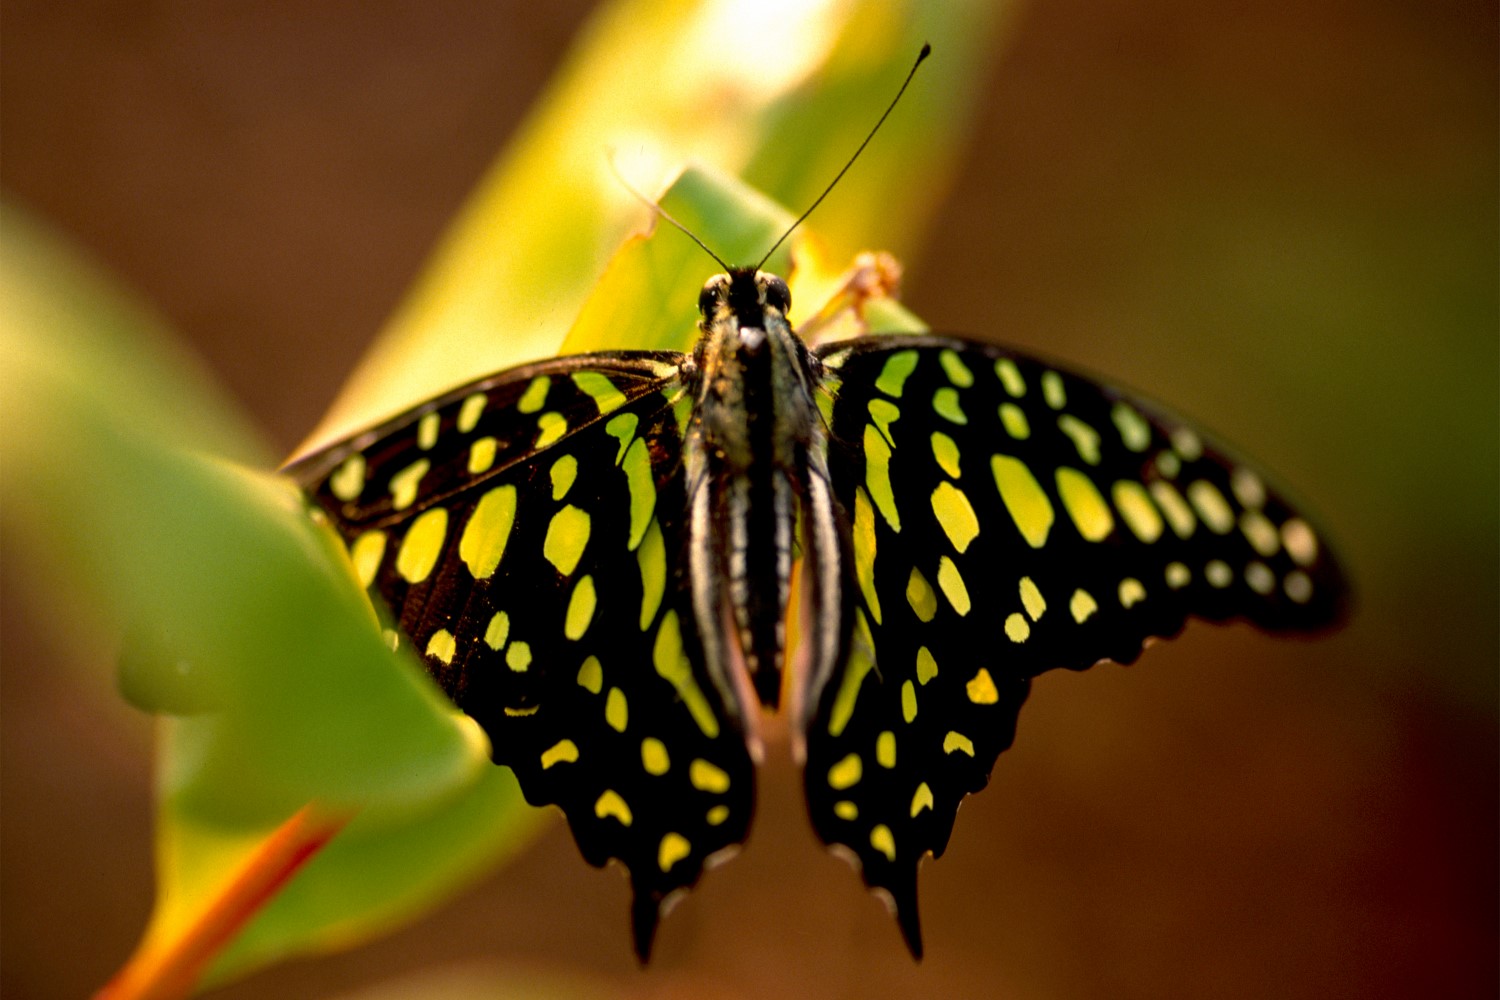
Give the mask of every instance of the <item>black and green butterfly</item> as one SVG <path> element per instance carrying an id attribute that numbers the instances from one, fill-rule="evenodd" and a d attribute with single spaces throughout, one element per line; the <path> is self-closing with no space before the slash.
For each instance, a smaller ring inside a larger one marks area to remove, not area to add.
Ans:
<path id="1" fill-rule="evenodd" d="M 1010 745 L 1031 678 L 1047 669 L 1134 661 L 1149 638 L 1177 634 L 1190 614 L 1218 621 L 1240 616 L 1271 630 L 1316 630 L 1338 619 L 1347 593 L 1341 571 L 1310 525 L 1252 469 L 1206 443 L 1194 428 L 1096 381 L 1014 351 L 938 336 L 870 336 L 809 348 L 790 327 L 787 284 L 757 267 L 727 268 L 702 288 L 700 338 L 691 354 L 622 351 L 565 357 L 511 369 L 455 390 L 288 466 L 345 540 L 358 577 L 388 613 L 390 640 L 410 642 L 442 689 L 489 733 L 495 762 L 511 767 L 528 802 L 560 805 L 588 862 L 623 861 L 632 875 L 635 950 L 648 957 L 663 900 L 696 884 L 707 862 L 744 842 L 752 818 L 761 708 L 785 711 L 816 833 L 857 857 L 869 887 L 889 893 L 909 948 L 921 956 L 915 877 L 922 858 L 944 853 L 962 797 L 985 786 L 998 755 Z M 799 615 L 800 641 L 788 663 L 788 615 Z M 925 46 L 872 137 L 931 50 Z M 798 608 L 789 607 L 799 557 Z"/>
<path id="2" fill-rule="evenodd" d="M 700 298 L 702 336 L 692 353 L 618 352 L 559 358 L 506 371 L 455 390 L 288 467 L 346 541 L 358 576 L 388 610 L 391 640 L 411 644 L 448 695 L 489 733 L 495 761 L 513 769 L 528 802 L 560 805 L 588 862 L 619 858 L 632 874 L 636 951 L 648 956 L 663 899 L 696 883 L 708 861 L 744 841 L 752 817 L 761 707 L 785 710 L 817 835 L 857 856 L 868 886 L 890 893 L 908 946 L 921 955 L 915 881 L 922 858 L 944 853 L 961 799 L 985 785 L 999 753 L 1009 746 L 1032 678 L 1045 670 L 1134 661 L 1149 638 L 1177 634 L 1188 617 L 1243 618 L 1269 630 L 1315 630 L 1337 620 L 1347 594 L 1342 572 L 1316 533 L 1256 471 L 1206 441 L 1195 428 L 1111 387 L 1016 351 L 939 336 L 870 336 L 808 348 L 788 324 L 789 291 L 780 278 L 746 267 L 710 279 Z M 786 618 L 799 614 L 800 641 L 788 661 Z M 798 607 L 788 608 L 799 556 Z"/>

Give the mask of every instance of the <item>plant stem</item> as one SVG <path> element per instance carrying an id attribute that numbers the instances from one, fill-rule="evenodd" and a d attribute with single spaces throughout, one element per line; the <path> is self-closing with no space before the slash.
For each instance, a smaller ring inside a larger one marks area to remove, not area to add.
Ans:
<path id="1" fill-rule="evenodd" d="M 250 854 L 183 933 L 165 941 L 150 931 L 132 956 L 114 977 L 95 994 L 95 1000 L 175 1000 L 190 995 L 200 976 L 215 957 L 306 862 L 318 853 L 352 818 L 352 813 L 332 813 L 309 803 L 280 825 Z"/>

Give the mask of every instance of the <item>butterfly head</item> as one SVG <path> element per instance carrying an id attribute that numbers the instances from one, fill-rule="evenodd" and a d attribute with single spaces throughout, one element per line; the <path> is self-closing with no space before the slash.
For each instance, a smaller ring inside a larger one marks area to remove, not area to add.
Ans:
<path id="1" fill-rule="evenodd" d="M 790 304 L 790 293 L 785 281 L 777 275 L 751 268 L 734 268 L 725 273 L 718 274 L 707 281 L 700 293 L 698 305 L 702 325 L 705 329 L 726 317 L 733 317 L 738 328 L 764 328 L 767 313 L 784 318 Z"/>

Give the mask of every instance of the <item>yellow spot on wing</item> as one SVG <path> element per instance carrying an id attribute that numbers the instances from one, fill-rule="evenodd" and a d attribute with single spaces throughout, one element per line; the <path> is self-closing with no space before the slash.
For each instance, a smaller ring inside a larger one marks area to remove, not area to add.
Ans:
<path id="1" fill-rule="evenodd" d="M 504 647 L 508 641 L 510 626 L 508 614 L 502 610 L 493 615 L 487 626 L 483 641 L 493 649 L 498 651 Z"/>
<path id="2" fill-rule="evenodd" d="M 426 414 L 419 420 L 417 441 L 419 449 L 429 450 L 436 444 L 440 427 L 440 414 L 434 411 Z"/>
<path id="3" fill-rule="evenodd" d="M 1013 361 L 1007 358 L 996 360 L 995 367 L 996 374 L 1005 390 L 1010 395 L 1018 398 L 1025 395 L 1026 389 L 1025 383 Z"/>
<path id="4" fill-rule="evenodd" d="M 938 577 L 939 586 L 952 607 L 961 616 L 967 615 L 971 607 L 970 598 L 966 585 L 955 564 L 947 555 L 940 558 Z"/>
<path id="5" fill-rule="evenodd" d="M 535 705 L 527 707 L 517 707 L 505 706 L 502 710 L 507 717 L 528 717 L 536 714 L 539 710 L 540 706 Z"/>
<path id="6" fill-rule="evenodd" d="M 1032 548 L 1041 548 L 1045 543 L 1055 517 L 1052 504 L 1027 465 L 1019 459 L 1007 455 L 997 454 L 992 457 L 992 469 L 1001 498 L 1022 536 Z"/>
<path id="7" fill-rule="evenodd" d="M 1026 440 L 1029 436 L 1029 423 L 1023 410 L 1018 406 L 1012 403 L 1002 403 L 999 408 L 999 415 L 1006 433 L 1011 437 L 1018 440 Z"/>
<path id="8" fill-rule="evenodd" d="M 930 622 L 936 614 L 936 596 L 930 584 L 920 570 L 913 568 L 909 577 L 906 592 L 908 602 L 916 616 L 923 622 Z"/>
<path id="9" fill-rule="evenodd" d="M 1135 578 L 1124 578 L 1118 586 L 1118 597 L 1122 607 L 1127 609 L 1146 599 L 1147 595 L 1143 584 Z"/>
<path id="10" fill-rule="evenodd" d="M 576 479 L 578 465 L 576 457 L 572 455 L 564 455 L 553 464 L 549 472 L 552 488 L 552 500 L 557 501 L 562 500 L 570 490 Z"/>
<path id="11" fill-rule="evenodd" d="M 1211 483 L 1205 480 L 1196 480 L 1187 487 L 1188 499 L 1205 524 L 1216 534 L 1226 534 L 1233 528 L 1235 521 L 1233 511 L 1221 492 Z"/>
<path id="12" fill-rule="evenodd" d="M 1161 536 L 1164 528 L 1162 517 L 1151 502 L 1144 486 L 1137 482 L 1129 480 L 1116 481 L 1112 488 L 1114 502 L 1127 526 L 1142 542 L 1153 543 Z"/>
<path id="13" fill-rule="evenodd" d="M 470 449 L 468 459 L 468 471 L 473 475 L 477 475 L 487 471 L 493 466 L 497 450 L 497 442 L 495 438 L 487 436 L 473 442 Z"/>
<path id="14" fill-rule="evenodd" d="M 507 666 L 514 672 L 521 673 L 527 671 L 532 661 L 532 654 L 528 643 L 518 641 L 510 644 L 505 655 Z"/>
<path id="15" fill-rule="evenodd" d="M 1257 510 L 1247 510 L 1242 513 L 1239 520 L 1241 531 L 1257 553 L 1264 557 L 1274 555 L 1280 547 L 1280 537 L 1275 527 L 1268 518 Z"/>
<path id="16" fill-rule="evenodd" d="M 890 424 L 900 418 L 900 410 L 898 406 L 888 400 L 877 398 L 869 401 L 868 409 L 871 419 L 887 442 L 892 442 Z"/>
<path id="17" fill-rule="evenodd" d="M 859 782 L 862 776 L 862 764 L 858 754 L 850 753 L 831 767 L 828 773 L 828 785 L 837 790 L 842 790 L 851 787 Z"/>
<path id="18" fill-rule="evenodd" d="M 447 629 L 440 629 L 431 636 L 426 648 L 426 654 L 445 664 L 450 664 L 456 652 L 456 642 L 454 637 Z"/>
<path id="19" fill-rule="evenodd" d="M 552 516 L 544 541 L 543 555 L 563 576 L 572 575 L 589 540 L 591 520 L 588 513 L 572 505 L 567 505 Z"/>
<path id="20" fill-rule="evenodd" d="M 548 769 L 558 763 L 567 763 L 576 762 L 579 758 L 579 749 L 571 739 L 562 739 L 541 754 L 540 760 L 543 770 Z"/>
<path id="21" fill-rule="evenodd" d="M 876 541 L 874 515 L 869 499 L 862 487 L 856 487 L 855 502 L 855 515 L 852 536 L 853 560 L 858 583 L 871 617 L 879 625 L 882 621 L 882 614 L 874 579 L 874 568 Z"/>
<path id="22" fill-rule="evenodd" d="M 916 367 L 918 360 L 917 350 L 903 350 L 890 355 L 886 360 L 875 382 L 876 388 L 887 395 L 899 398 L 904 390 L 904 383 Z"/>
<path id="23" fill-rule="evenodd" d="M 858 807 L 854 802 L 847 800 L 841 800 L 834 803 L 833 810 L 836 816 L 845 821 L 852 821 L 858 818 Z"/>
<path id="24" fill-rule="evenodd" d="M 1252 561 L 1246 568 L 1245 574 L 1247 582 L 1253 591 L 1266 596 L 1274 590 L 1276 582 L 1274 573 L 1264 563 L 1257 561 Z"/>
<path id="25" fill-rule="evenodd" d="M 727 805 L 721 803 L 715 805 L 708 810 L 705 817 L 706 822 L 712 826 L 716 826 L 720 825 L 728 818 L 730 811 Z"/>
<path id="26" fill-rule="evenodd" d="M 618 466 L 622 461 L 627 448 L 634 437 L 638 424 L 638 417 L 632 413 L 623 413 L 611 419 L 606 425 L 606 432 L 619 441 L 619 447 L 615 461 Z"/>
<path id="27" fill-rule="evenodd" d="M 890 478 L 889 467 L 891 452 L 889 445 L 872 423 L 864 428 L 863 443 L 866 466 L 866 484 L 875 504 L 893 531 L 900 532 L 900 517 L 896 505 Z"/>
<path id="28" fill-rule="evenodd" d="M 1113 528 L 1113 517 L 1108 506 L 1092 481 L 1080 471 L 1067 467 L 1059 467 L 1055 473 L 1057 486 L 1065 508 L 1081 536 L 1088 541 L 1097 542 L 1105 538 Z"/>
<path id="29" fill-rule="evenodd" d="M 1044 598 L 1034 581 L 1029 576 L 1020 578 L 1019 587 L 1019 593 L 1024 609 L 1034 622 L 1039 619 L 1045 612 L 1047 606 Z"/>
<path id="30" fill-rule="evenodd" d="M 664 595 L 666 578 L 665 547 L 659 523 L 653 518 L 636 553 L 642 584 L 642 602 L 639 623 L 641 631 L 645 631 L 654 620 Z"/>
<path id="31" fill-rule="evenodd" d="M 918 683 L 924 686 L 937 676 L 939 671 L 935 659 L 926 646 L 920 646 L 916 655 L 916 671 Z"/>
<path id="32" fill-rule="evenodd" d="M 930 435 L 930 440 L 934 458 L 938 464 L 948 476 L 954 479 L 961 478 L 960 459 L 960 454 L 956 444 L 951 437 L 941 432 L 935 432 Z"/>
<path id="33" fill-rule="evenodd" d="M 831 736 L 837 737 L 841 735 L 851 716 L 862 682 L 874 666 L 869 653 L 872 645 L 867 619 L 862 609 L 856 608 L 854 632 L 849 656 L 842 674 L 829 719 L 828 731 Z"/>
<path id="34" fill-rule="evenodd" d="M 1025 617 L 1018 612 L 1007 615 L 1004 625 L 1004 630 L 1009 640 L 1015 643 L 1023 643 L 1029 638 L 1031 631 L 1030 625 Z"/>
<path id="35" fill-rule="evenodd" d="M 411 525 L 402 541 L 395 563 L 397 571 L 408 583 L 417 584 L 428 578 L 435 566 L 443 549 L 447 531 L 448 513 L 445 508 L 436 507 L 423 512 Z"/>
<path id="36" fill-rule="evenodd" d="M 943 745 L 944 752 L 950 754 L 956 751 L 964 753 L 971 757 L 975 755 L 972 741 L 964 735 L 956 731 L 949 731 L 945 737 Z"/>
<path id="37" fill-rule="evenodd" d="M 948 349 L 943 349 L 939 355 L 939 362 L 950 382 L 958 388 L 970 388 L 974 383 L 974 376 L 955 351 Z"/>
<path id="38" fill-rule="evenodd" d="M 1100 436 L 1095 429 L 1071 414 L 1064 414 L 1059 417 L 1057 422 L 1059 429 L 1071 439 L 1081 459 L 1088 464 L 1097 465 L 1100 461 Z"/>
<path id="39" fill-rule="evenodd" d="M 1165 568 L 1165 579 L 1169 587 L 1174 590 L 1180 589 L 1191 581 L 1191 572 L 1187 566 L 1180 562 L 1174 561 Z"/>
<path id="40" fill-rule="evenodd" d="M 1045 371 L 1041 380 L 1044 397 L 1048 405 L 1055 410 L 1061 410 L 1066 404 L 1066 394 L 1061 377 L 1056 371 Z"/>
<path id="41" fill-rule="evenodd" d="M 622 797 L 612 789 L 606 789 L 596 801 L 594 809 L 597 818 L 602 819 L 609 817 L 616 818 L 623 826 L 630 827 L 632 820 L 632 814 L 630 808 Z"/>
<path id="42" fill-rule="evenodd" d="M 653 662 L 657 673 L 672 684 L 700 730 L 710 739 L 718 737 L 719 724 L 708 701 L 693 678 L 691 666 L 682 647 L 680 628 L 676 610 L 669 610 L 662 619 L 653 648 Z"/>
<path id="43" fill-rule="evenodd" d="M 1156 479 L 1150 485 L 1151 494 L 1166 517 L 1168 523 L 1179 538 L 1186 539 L 1194 533 L 1196 520 L 1190 508 L 1179 492 L 1169 483 Z"/>
<path id="44" fill-rule="evenodd" d="M 670 758 L 667 750 L 662 741 L 654 737 L 646 737 L 641 743 L 642 766 L 652 776 L 659 776 L 667 773 L 670 768 Z"/>
<path id="45" fill-rule="evenodd" d="M 1251 508 L 1260 508 L 1267 498 L 1265 488 L 1260 478 L 1254 471 L 1244 467 L 1236 467 L 1231 475 L 1231 490 L 1243 506 Z"/>
<path id="46" fill-rule="evenodd" d="M 550 378 L 546 376 L 540 376 L 533 379 L 521 396 L 517 404 L 517 409 L 524 414 L 534 413 L 541 409 L 545 402 L 546 397 L 550 388 Z"/>
<path id="47" fill-rule="evenodd" d="M 606 415 L 625 403 L 627 397 L 601 372 L 577 372 L 570 377 L 579 390 L 594 399 L 600 415 Z"/>
<path id="48" fill-rule="evenodd" d="M 1212 560 L 1205 566 L 1205 577 L 1214 588 L 1226 588 L 1232 581 L 1233 573 L 1228 564 L 1220 560 Z"/>
<path id="49" fill-rule="evenodd" d="M 943 387 L 935 390 L 932 402 L 933 411 L 950 422 L 960 425 L 966 425 L 968 421 L 966 416 L 961 407 L 958 391 L 951 387 Z"/>
<path id="50" fill-rule="evenodd" d="M 918 786 L 913 796 L 910 808 L 910 817 L 915 819 L 923 809 L 932 809 L 934 805 L 933 794 L 927 782 L 922 782 Z"/>
<path id="51" fill-rule="evenodd" d="M 597 657 L 591 655 L 584 660 L 579 669 L 576 680 L 579 685 L 594 694 L 599 694 L 602 689 L 603 680 L 601 664 Z"/>
<path id="52" fill-rule="evenodd" d="M 880 766 L 887 769 L 894 768 L 896 764 L 896 739 L 894 733 L 888 730 L 880 732 L 876 742 L 876 760 Z"/>
<path id="53" fill-rule="evenodd" d="M 1119 433 L 1122 443 L 1132 452 L 1142 452 L 1149 446 L 1151 438 L 1150 426 L 1142 416 L 1129 404 L 1117 401 L 1111 409 L 1111 418 Z"/>
<path id="54" fill-rule="evenodd" d="M 386 549 L 387 539 L 385 531 L 366 531 L 354 541 L 350 550 L 351 560 L 358 580 L 363 587 L 369 587 L 375 578 Z"/>
<path id="55" fill-rule="evenodd" d="M 1282 542 L 1294 562 L 1301 566 L 1311 565 L 1316 559 L 1318 550 L 1317 538 L 1310 526 L 1304 521 L 1298 518 L 1294 518 L 1285 522 L 1281 528 Z"/>
<path id="56" fill-rule="evenodd" d="M 392 498 L 392 508 L 399 511 L 410 507 L 416 498 L 421 480 L 430 468 L 430 461 L 424 458 L 413 463 L 392 476 L 389 485 Z"/>
<path id="57" fill-rule="evenodd" d="M 1171 439 L 1173 447 L 1182 460 L 1191 462 L 1202 456 L 1202 443 L 1197 434 L 1187 427 L 1180 427 L 1171 433 Z"/>
<path id="58" fill-rule="evenodd" d="M 1288 574 L 1283 583 L 1284 590 L 1289 598 L 1299 604 L 1305 603 L 1311 599 L 1312 593 L 1312 581 L 1303 571 L 1297 570 Z"/>
<path id="59" fill-rule="evenodd" d="M 972 703 L 979 704 L 996 704 L 999 699 L 998 692 L 991 676 L 986 668 L 981 667 L 972 679 L 967 682 L 966 687 L 967 696 Z"/>
<path id="60" fill-rule="evenodd" d="M 728 791 L 730 784 L 730 776 L 723 770 L 712 763 L 701 758 L 695 758 L 689 765 L 689 781 L 697 789 L 714 794 L 722 794 Z"/>
<path id="61" fill-rule="evenodd" d="M 594 583 L 591 575 L 586 575 L 580 579 L 575 586 L 568 605 L 565 618 L 565 636 L 571 640 L 578 640 L 586 633 L 595 612 L 597 600 Z"/>
<path id="62" fill-rule="evenodd" d="M 494 574 L 504 554 L 514 523 L 517 498 L 516 486 L 504 485 L 490 490 L 482 497 L 472 513 L 460 539 L 459 556 L 476 579 L 486 579 Z"/>
<path id="63" fill-rule="evenodd" d="M 827 376 L 827 359 L 825 359 L 825 376 L 815 392 L 814 399 L 825 424 L 829 426 L 833 425 L 833 412 L 838 391 L 842 384 L 841 380 Z"/>
<path id="64" fill-rule="evenodd" d="M 979 523 L 972 506 L 963 492 L 949 482 L 943 480 L 931 494 L 931 504 L 935 517 L 958 553 L 964 553 L 980 531 Z"/>
<path id="65" fill-rule="evenodd" d="M 538 450 L 546 448 L 561 438 L 567 429 L 566 419 L 562 414 L 552 411 L 541 414 L 537 421 L 538 433 L 534 446 Z"/>
<path id="66" fill-rule="evenodd" d="M 911 680 L 903 681 L 901 692 L 903 720 L 909 724 L 913 722 L 918 712 L 918 707 L 915 687 Z"/>
<path id="67" fill-rule="evenodd" d="M 894 862 L 896 857 L 896 848 L 893 835 L 889 827 L 884 824 L 878 824 L 871 830 L 870 839 L 871 846 L 885 856 L 889 862 Z"/>
<path id="68" fill-rule="evenodd" d="M 456 421 L 456 429 L 461 433 L 468 433 L 474 429 L 487 404 L 487 396 L 482 393 L 474 393 L 464 399 Z"/>
<path id="69" fill-rule="evenodd" d="M 644 440 L 636 438 L 625 452 L 622 468 L 626 476 L 630 497 L 630 526 L 626 549 L 634 551 L 641 542 L 654 513 L 657 495 L 649 454 Z"/>
<path id="70" fill-rule="evenodd" d="M 1075 590 L 1070 601 L 1070 611 L 1076 623 L 1082 624 L 1098 610 L 1097 602 L 1089 592 L 1080 588 Z"/>
<path id="71" fill-rule="evenodd" d="M 366 461 L 362 453 L 354 453 L 347 458 L 328 479 L 328 486 L 334 496 L 341 500 L 352 501 L 360 497 L 365 485 Z"/>
<path id="72" fill-rule="evenodd" d="M 628 722 L 628 704 L 625 695 L 618 687 L 610 689 L 606 699 L 605 716 L 607 724 L 618 732 L 624 732 Z"/>
<path id="73" fill-rule="evenodd" d="M 680 834 L 673 832 L 668 832 L 661 839 L 658 851 L 658 866 L 663 873 L 667 872 L 678 862 L 688 857 L 691 851 L 690 842 Z"/>

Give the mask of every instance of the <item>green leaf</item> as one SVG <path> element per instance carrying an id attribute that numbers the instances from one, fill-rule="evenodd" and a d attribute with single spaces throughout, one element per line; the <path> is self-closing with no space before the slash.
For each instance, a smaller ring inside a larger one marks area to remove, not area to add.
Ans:
<path id="1" fill-rule="evenodd" d="M 41 582 L 55 581 L 55 629 L 131 635 L 120 683 L 134 702 L 151 711 L 195 713 L 164 728 L 161 743 L 159 919 L 185 927 L 224 879 L 225 843 L 250 844 L 309 802 L 360 813 L 354 824 L 252 927 L 240 956 L 280 953 L 403 918 L 518 843 L 535 821 L 507 774 L 491 767 L 484 735 L 451 707 L 417 665 L 385 648 L 364 595 L 289 483 L 226 459 L 257 454 L 258 446 L 184 357 L 141 311 L 80 264 L 34 222 L 6 207 L 0 262 L 0 348 L 0 418 L 11 431 L 0 437 L 0 503 L 9 533 Z"/>

